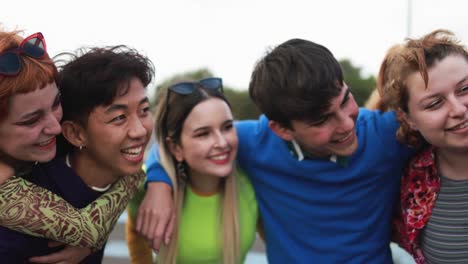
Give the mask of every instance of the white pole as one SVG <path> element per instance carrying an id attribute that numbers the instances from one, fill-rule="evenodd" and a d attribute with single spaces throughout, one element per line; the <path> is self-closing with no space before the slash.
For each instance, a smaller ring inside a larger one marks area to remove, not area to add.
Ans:
<path id="1" fill-rule="evenodd" d="M 406 37 L 410 37 L 411 36 L 412 18 L 412 0 L 407 0 L 407 5 L 408 3 L 407 10 L 407 32 Z"/>

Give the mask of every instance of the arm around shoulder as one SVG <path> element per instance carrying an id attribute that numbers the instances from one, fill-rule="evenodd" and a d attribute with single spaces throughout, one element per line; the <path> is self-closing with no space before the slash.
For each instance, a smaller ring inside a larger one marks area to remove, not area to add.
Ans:
<path id="1" fill-rule="evenodd" d="M 7 227 L 16 231 L 39 237 L 44 237 L 75 246 L 101 248 L 107 239 L 110 232 L 132 196 L 145 177 L 143 172 L 135 175 L 124 177 L 114 184 L 111 189 L 86 207 L 81 209 L 76 209 L 65 201 L 59 196 L 43 188 L 33 184 L 19 177 L 12 177 L 0 186 L 0 225 Z M 67 223 L 67 225 L 62 225 L 58 223 Z"/>

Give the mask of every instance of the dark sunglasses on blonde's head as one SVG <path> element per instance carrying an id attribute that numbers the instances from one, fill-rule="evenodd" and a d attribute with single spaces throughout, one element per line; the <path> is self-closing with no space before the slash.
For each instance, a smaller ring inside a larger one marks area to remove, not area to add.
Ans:
<path id="1" fill-rule="evenodd" d="M 169 92 L 173 92 L 180 95 L 188 95 L 193 93 L 197 89 L 201 87 L 206 89 L 215 90 L 220 89 L 223 94 L 223 86 L 221 78 L 212 77 L 193 82 L 183 82 L 177 83 L 173 85 L 168 88 Z M 164 120 L 166 132 L 167 132 L 167 117 L 169 110 L 169 94 L 166 96 Z"/>
<path id="2" fill-rule="evenodd" d="M 11 76 L 17 75 L 21 71 L 22 64 L 20 56 L 27 56 L 31 58 L 37 59 L 41 59 L 45 57 L 46 53 L 46 44 L 42 33 L 38 32 L 29 36 L 22 41 L 19 46 L 5 51 L 0 54 L 0 75 Z"/>
<path id="3" fill-rule="evenodd" d="M 169 90 L 178 94 L 185 95 L 191 94 L 197 88 L 202 87 L 208 89 L 212 89 L 214 90 L 221 89 L 221 92 L 223 92 L 223 87 L 222 80 L 221 78 L 211 77 L 213 78 L 208 78 L 204 79 L 194 82 L 184 82 L 178 83 L 173 85 L 168 88 Z"/>

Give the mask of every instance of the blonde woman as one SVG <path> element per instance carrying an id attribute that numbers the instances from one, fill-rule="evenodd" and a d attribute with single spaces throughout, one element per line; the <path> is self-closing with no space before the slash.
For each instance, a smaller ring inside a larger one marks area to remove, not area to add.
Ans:
<path id="1" fill-rule="evenodd" d="M 222 80 L 218 78 L 209 78 L 194 82 L 184 82 L 173 85 L 161 94 L 156 113 L 156 132 L 159 149 L 153 148 L 160 156 L 162 165 L 170 176 L 176 208 L 178 222 L 175 227 L 174 233 L 169 244 L 161 249 L 157 257 L 157 263 L 242 263 L 255 238 L 256 226 L 258 213 L 254 192 L 246 177 L 236 177 L 235 162 L 238 142 L 230 105 L 222 93 Z M 129 244 L 131 255 L 138 249 L 133 243 Z M 155 173 L 150 166 L 147 173 Z"/>

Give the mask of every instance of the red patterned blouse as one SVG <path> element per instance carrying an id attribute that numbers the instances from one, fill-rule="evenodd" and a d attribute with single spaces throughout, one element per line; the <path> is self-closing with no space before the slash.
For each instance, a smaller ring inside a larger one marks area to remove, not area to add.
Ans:
<path id="1" fill-rule="evenodd" d="M 435 147 L 430 147 L 415 155 L 410 161 L 405 169 L 402 179 L 400 199 L 401 197 L 401 205 L 398 216 L 394 222 L 396 232 L 397 242 L 410 253 L 418 264 L 427 263 L 420 248 L 420 237 L 421 231 L 426 225 L 431 215 L 438 194 L 440 190 L 440 180 L 435 159 Z"/>

